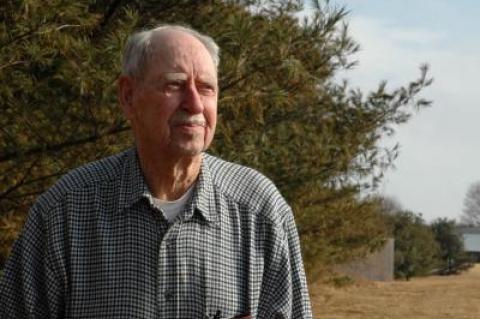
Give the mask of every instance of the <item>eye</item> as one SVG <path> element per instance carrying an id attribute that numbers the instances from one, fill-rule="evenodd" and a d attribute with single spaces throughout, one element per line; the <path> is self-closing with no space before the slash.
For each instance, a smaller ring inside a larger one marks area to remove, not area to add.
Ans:
<path id="1" fill-rule="evenodd" d="M 207 83 L 199 83 L 197 86 L 197 90 L 203 95 L 215 95 L 216 93 L 216 88 L 214 85 Z"/>
<path id="2" fill-rule="evenodd" d="M 182 89 L 184 85 L 184 81 L 168 81 L 165 85 L 165 90 L 170 91 L 177 91 Z"/>

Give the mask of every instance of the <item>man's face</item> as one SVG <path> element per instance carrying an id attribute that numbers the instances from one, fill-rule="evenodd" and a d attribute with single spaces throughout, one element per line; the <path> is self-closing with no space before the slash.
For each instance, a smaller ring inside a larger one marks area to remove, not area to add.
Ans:
<path id="1" fill-rule="evenodd" d="M 218 95 L 217 74 L 215 66 L 210 55 L 202 43 L 190 35 L 179 32 L 171 32 L 166 34 L 159 35 L 161 46 L 154 47 L 152 56 L 141 79 L 123 76 L 120 81 L 120 91 L 123 110 L 133 129 L 137 146 L 175 156 L 194 156 L 207 149 L 213 138 L 216 124 L 217 102 Z"/>

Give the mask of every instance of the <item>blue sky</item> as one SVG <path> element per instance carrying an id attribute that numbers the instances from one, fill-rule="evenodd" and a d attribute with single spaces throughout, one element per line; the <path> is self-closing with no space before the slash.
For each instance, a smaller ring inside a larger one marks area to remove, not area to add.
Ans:
<path id="1" fill-rule="evenodd" d="M 430 64 L 430 74 L 434 79 L 432 86 L 423 92 L 423 97 L 433 100 L 433 106 L 420 112 L 407 124 L 400 127 L 392 140 L 384 141 L 385 145 L 400 142 L 401 152 L 395 163 L 396 168 L 387 173 L 380 191 L 397 199 L 403 207 L 423 214 L 427 222 L 439 217 L 458 218 L 462 211 L 464 197 L 468 187 L 471 183 L 480 179 L 480 85 L 477 79 L 480 72 L 480 1 L 468 0 L 384 0 L 332 0 L 331 4 L 344 5 L 350 12 L 348 19 L 351 36 L 361 45 L 361 50 L 354 58 L 360 62 L 357 68 L 342 75 L 354 86 L 366 91 L 374 89 L 381 80 L 387 80 L 390 88 L 405 84 L 417 77 L 419 66 L 423 63 Z"/>

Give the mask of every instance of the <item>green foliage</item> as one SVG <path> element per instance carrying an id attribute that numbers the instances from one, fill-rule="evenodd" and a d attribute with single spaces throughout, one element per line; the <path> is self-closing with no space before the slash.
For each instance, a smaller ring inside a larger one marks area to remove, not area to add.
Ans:
<path id="1" fill-rule="evenodd" d="M 440 247 L 440 257 L 442 261 L 440 272 L 443 274 L 450 274 L 457 273 L 463 270 L 465 270 L 471 267 L 472 263 L 468 257 L 464 250 L 463 240 L 460 234 L 456 230 L 456 224 L 455 220 L 449 220 L 445 218 L 439 218 L 433 222 L 430 226 Z"/>
<path id="2" fill-rule="evenodd" d="M 427 101 L 415 98 L 423 87 L 432 83 L 426 76 L 426 67 L 422 67 L 420 77 L 404 87 L 391 90 L 382 82 L 374 92 L 364 93 L 345 83 L 338 84 L 333 78 L 338 71 L 351 68 L 356 62 L 349 59 L 359 46 L 350 38 L 344 19 L 347 11 L 319 0 L 311 20 L 299 21 L 295 15 L 301 7 L 301 1 L 232 1 L 143 1 L 127 2 L 115 0 L 68 2 L 57 0 L 39 0 L 19 1 L 7 0 L 0 3 L 0 82 L 8 84 L 0 87 L 0 219 L 23 214 L 38 195 L 69 169 L 119 151 L 131 143 L 129 129 L 116 102 L 116 79 L 119 74 L 122 46 L 129 34 L 142 27 L 171 22 L 189 25 L 214 37 L 222 49 L 219 83 L 221 90 L 217 133 L 211 151 L 227 159 L 257 168 L 273 180 L 295 209 L 308 270 L 360 255 L 379 246 L 385 234 L 376 203 L 358 199 L 360 190 L 375 187 L 396 156 L 398 148 L 384 149 L 377 145 L 382 136 L 393 133 L 394 125 L 406 122 L 416 109 L 429 105 Z M 4 241 L 3 247 L 10 247 L 11 241 Z"/>
<path id="3" fill-rule="evenodd" d="M 115 82 L 119 72 L 120 46 L 137 23 L 135 16 L 124 9 L 108 10 L 113 4 L 53 0 L 43 1 L 7 1 L 0 2 L 0 82 L 4 84 L 0 88 L 0 201 L 2 258 L 15 236 L 21 223 L 17 217 L 23 216 L 34 199 L 70 168 L 119 150 L 127 145 L 125 137 L 120 132 L 128 130 L 116 104 L 115 91 Z M 12 230 L 11 223 L 17 223 L 16 231 Z"/>
<path id="4" fill-rule="evenodd" d="M 385 224 L 378 212 L 379 208 L 377 202 L 369 200 L 357 200 L 352 190 L 341 193 L 324 188 L 303 187 L 299 189 L 298 198 L 295 202 L 294 209 L 299 230 L 302 237 L 303 254 L 307 271 L 312 277 L 316 277 L 321 272 L 336 264 L 341 264 L 349 260 L 360 258 L 383 246 L 386 237 Z"/>
<path id="5" fill-rule="evenodd" d="M 438 266 L 438 257 L 440 253 L 440 248 L 429 226 L 426 224 L 421 216 L 409 211 L 399 211 L 393 214 L 386 215 L 386 219 L 392 235 L 395 239 L 395 253 L 394 270 L 396 278 L 403 278 L 408 280 L 414 276 L 422 276 L 430 274 Z"/>

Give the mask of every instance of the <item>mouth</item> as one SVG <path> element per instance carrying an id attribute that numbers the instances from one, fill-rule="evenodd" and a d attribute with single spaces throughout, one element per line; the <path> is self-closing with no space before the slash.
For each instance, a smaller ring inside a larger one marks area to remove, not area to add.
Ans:
<path id="1" fill-rule="evenodd" d="M 174 121 L 173 126 L 178 126 L 195 127 L 206 127 L 206 122 L 202 120 L 192 120 L 188 121 L 181 121 L 175 122 Z"/>
<path id="2" fill-rule="evenodd" d="M 176 123 L 173 125 L 174 129 L 184 133 L 191 134 L 195 133 L 196 134 L 201 132 L 199 131 L 203 131 L 206 127 L 206 123 L 204 122 L 179 122 L 181 123 Z"/>
<path id="3" fill-rule="evenodd" d="M 174 126 L 177 127 L 206 127 L 206 125 L 205 123 L 191 122 L 186 122 L 182 123 L 175 123 Z"/>

